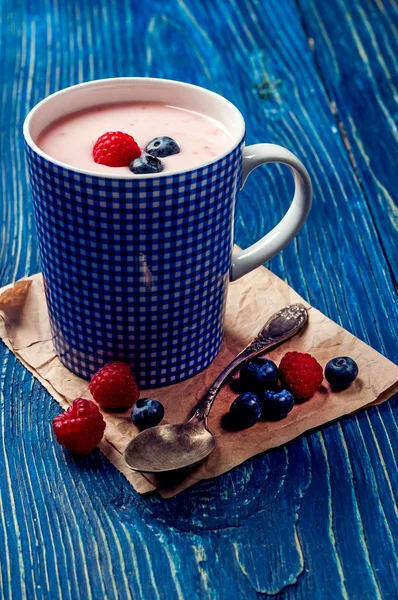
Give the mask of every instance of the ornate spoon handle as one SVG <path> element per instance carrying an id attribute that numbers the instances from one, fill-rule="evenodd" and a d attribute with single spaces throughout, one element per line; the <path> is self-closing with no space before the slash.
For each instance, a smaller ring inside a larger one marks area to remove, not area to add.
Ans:
<path id="1" fill-rule="evenodd" d="M 292 337 L 300 331 L 305 326 L 308 317 L 306 308 L 301 304 L 295 304 L 284 308 L 272 315 L 265 325 L 249 345 L 238 354 L 226 367 L 219 375 L 214 382 L 205 395 L 200 401 L 192 418 L 196 418 L 199 421 L 206 421 L 216 397 L 222 385 L 230 374 L 243 362 Z"/>

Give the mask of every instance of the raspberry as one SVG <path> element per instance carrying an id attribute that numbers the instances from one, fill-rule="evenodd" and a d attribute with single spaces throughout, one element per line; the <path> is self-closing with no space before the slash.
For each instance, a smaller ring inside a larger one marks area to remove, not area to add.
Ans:
<path id="1" fill-rule="evenodd" d="M 73 401 L 72 406 L 63 413 L 54 418 L 52 424 L 58 443 L 64 446 L 74 454 L 89 454 L 102 439 L 105 428 L 105 422 L 98 408 L 92 401 L 82 398 L 78 398 Z"/>
<path id="2" fill-rule="evenodd" d="M 323 370 L 321 366 L 314 357 L 306 353 L 294 352 L 287 352 L 280 362 L 279 369 L 282 379 L 285 383 L 296 399 L 306 399 L 312 396 L 315 391 L 319 388 L 323 380 Z"/>
<path id="3" fill-rule="evenodd" d="M 116 132 L 108 132 L 100 136 L 93 146 L 93 158 L 96 163 L 112 167 L 116 167 L 129 166 L 132 161 L 141 155 L 141 150 L 133 137 L 123 132 L 118 131 Z"/>
<path id="4" fill-rule="evenodd" d="M 92 378 L 89 387 L 90 391 L 97 403 L 104 407 L 108 408 L 131 407 L 139 397 L 140 393 L 134 377 L 131 373 L 129 365 L 125 363 L 116 361 L 107 364 L 98 371 Z"/>

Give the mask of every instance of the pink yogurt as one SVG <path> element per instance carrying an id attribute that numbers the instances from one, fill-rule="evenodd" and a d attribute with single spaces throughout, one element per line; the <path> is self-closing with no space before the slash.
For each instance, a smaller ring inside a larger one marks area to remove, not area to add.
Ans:
<path id="1" fill-rule="evenodd" d="M 109 131 L 121 131 L 132 135 L 144 153 L 146 145 L 155 137 L 170 136 L 179 144 L 181 152 L 161 159 L 164 165 L 163 173 L 174 171 L 192 169 L 221 155 L 231 143 L 231 137 L 228 131 L 220 122 L 203 114 L 176 107 L 154 102 L 135 102 L 104 105 L 82 110 L 71 114 L 56 121 L 50 125 L 42 132 L 37 141 L 38 147 L 51 157 L 70 166 L 100 173 L 124 174 L 129 173 L 134 177 L 128 167 L 110 167 L 95 163 L 92 154 L 93 145 L 99 136 Z"/>

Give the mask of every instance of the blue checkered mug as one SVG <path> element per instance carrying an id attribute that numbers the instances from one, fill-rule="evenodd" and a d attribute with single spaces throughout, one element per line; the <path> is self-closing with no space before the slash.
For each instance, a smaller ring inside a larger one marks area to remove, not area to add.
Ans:
<path id="1" fill-rule="evenodd" d="M 44 99 L 31 110 L 24 123 L 24 135 L 41 257 L 41 263 L 54 346 L 62 364 L 86 380 L 108 361 L 121 360 L 131 363 L 140 387 L 149 388 L 174 383 L 199 373 L 216 357 L 222 341 L 225 303 L 228 284 L 269 260 L 289 243 L 306 220 L 312 201 L 311 180 L 303 164 L 288 150 L 272 144 L 244 145 L 245 123 L 240 111 L 222 96 L 197 86 L 171 80 L 144 78 L 114 78 L 79 84 L 60 91 Z M 44 128 L 57 119 L 78 110 L 110 103 L 160 99 L 166 104 L 199 112 L 220 121 L 230 131 L 231 143 L 222 154 L 191 169 L 148 175 L 101 174 L 69 166 L 45 154 L 35 143 Z M 284 163 L 290 167 L 294 176 L 295 192 L 289 211 L 273 230 L 247 249 L 233 254 L 234 211 L 238 194 L 248 175 L 255 167 L 270 162 Z"/>

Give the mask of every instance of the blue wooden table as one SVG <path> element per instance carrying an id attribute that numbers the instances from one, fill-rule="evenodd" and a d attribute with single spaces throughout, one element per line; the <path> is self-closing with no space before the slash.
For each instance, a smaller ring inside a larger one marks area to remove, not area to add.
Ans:
<path id="1" fill-rule="evenodd" d="M 396 285 L 398 209 L 394 203 L 397 188 L 398 8 L 395 0 L 261 0 L 172 0 L 168 1 L 100 0 L 2 0 L 0 17 L 1 129 L 0 174 L 1 197 L 0 284 L 40 270 L 24 156 L 21 129 L 25 114 L 43 96 L 72 84 L 101 77 L 145 75 L 179 79 L 207 87 L 233 100 L 247 118 L 247 142 L 268 141 L 284 145 L 297 154 L 309 168 L 314 182 L 314 205 L 308 224 L 293 243 L 268 266 L 315 306 L 396 363 L 398 358 Z M 303 600 L 392 599 L 398 595 L 398 469 L 398 399 L 322 428 L 247 463 L 218 479 L 204 482 L 170 500 L 139 496 L 97 450 L 85 460 L 74 460 L 52 441 L 51 420 L 61 409 L 1 343 L 0 348 L 0 597 L 4 599 L 34 598 L 91 599 L 252 599 L 266 597 Z M 282 200 L 291 193 L 290 181 L 276 165 L 257 170 L 247 183 L 240 200 L 236 241 L 244 247 L 268 230 L 287 208 Z"/>

